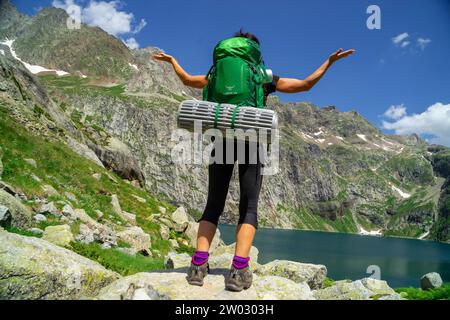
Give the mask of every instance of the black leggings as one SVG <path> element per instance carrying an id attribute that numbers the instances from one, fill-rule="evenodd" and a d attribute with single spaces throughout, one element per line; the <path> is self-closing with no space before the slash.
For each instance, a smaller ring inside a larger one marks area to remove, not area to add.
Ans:
<path id="1" fill-rule="evenodd" d="M 239 180 L 240 188 L 239 219 L 238 224 L 250 224 L 258 229 L 257 213 L 259 196 L 262 183 L 261 169 L 263 165 L 259 159 L 258 148 L 249 148 L 248 144 L 245 144 L 245 161 L 240 161 L 244 163 L 239 163 Z M 241 143 L 234 143 L 234 161 L 228 165 L 225 161 L 217 161 L 209 165 L 209 179 L 208 198 L 206 206 L 202 216 L 199 221 L 204 220 L 217 225 L 220 216 L 223 212 L 235 161 L 242 158 L 237 156 L 237 145 Z M 224 157 L 226 160 L 226 151 L 225 142 L 215 143 L 215 146 L 211 153 L 211 157 L 216 157 L 216 149 L 222 148 Z"/>

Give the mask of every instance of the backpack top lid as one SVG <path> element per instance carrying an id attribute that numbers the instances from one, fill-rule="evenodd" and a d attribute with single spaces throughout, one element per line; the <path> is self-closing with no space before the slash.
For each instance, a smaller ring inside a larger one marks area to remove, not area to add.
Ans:
<path id="1" fill-rule="evenodd" d="M 232 56 L 240 58 L 250 63 L 255 64 L 260 64 L 262 61 L 260 46 L 254 41 L 250 39 L 242 37 L 233 37 L 221 41 L 217 44 L 214 50 L 214 54 L 213 58 L 215 63 L 223 58 Z"/>

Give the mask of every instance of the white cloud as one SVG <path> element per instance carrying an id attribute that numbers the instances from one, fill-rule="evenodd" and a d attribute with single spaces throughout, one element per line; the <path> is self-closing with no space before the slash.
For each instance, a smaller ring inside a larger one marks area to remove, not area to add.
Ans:
<path id="1" fill-rule="evenodd" d="M 409 34 L 406 32 L 400 34 L 395 37 L 392 38 L 393 43 L 397 45 L 401 46 L 404 41 L 409 37 Z M 409 45 L 409 42 L 408 43 Z"/>
<path id="2" fill-rule="evenodd" d="M 137 25 L 133 31 L 134 34 L 136 34 L 140 32 L 147 24 L 146 20 L 145 19 L 141 19 L 140 23 Z"/>
<path id="3" fill-rule="evenodd" d="M 52 4 L 54 7 L 61 8 L 67 11 L 70 16 L 75 19 L 74 14 L 79 14 L 79 18 L 82 22 L 91 26 L 97 26 L 101 28 L 112 35 L 117 36 L 133 33 L 134 34 L 139 33 L 147 24 L 146 19 L 141 19 L 138 25 L 133 28 L 134 14 L 121 11 L 121 2 L 116 0 L 112 1 L 99 1 L 91 0 L 84 6 L 78 3 L 74 0 L 53 0 Z M 139 46 L 134 38 L 128 39 L 135 45 Z"/>
<path id="4" fill-rule="evenodd" d="M 89 5 L 82 10 L 82 21 L 89 25 L 97 26 L 109 33 L 116 36 L 122 34 L 131 33 L 131 25 L 134 15 L 131 13 L 122 12 L 117 10 L 119 3 L 118 1 L 104 2 L 90 1 Z"/>
<path id="5" fill-rule="evenodd" d="M 383 121 L 383 129 L 394 130 L 396 134 L 411 134 L 413 133 L 429 135 L 434 137 L 428 140 L 432 143 L 440 144 L 450 146 L 450 104 L 435 103 L 422 113 L 410 115 L 405 115 L 393 122 Z"/>
<path id="6" fill-rule="evenodd" d="M 136 39 L 132 37 L 124 41 L 124 42 L 129 48 L 133 50 L 134 49 L 139 49 L 139 44 L 136 40 Z"/>
<path id="7" fill-rule="evenodd" d="M 407 47 L 410 43 L 410 41 L 403 41 L 400 45 L 401 48 L 403 48 Z"/>
<path id="8" fill-rule="evenodd" d="M 392 105 L 383 115 L 383 116 L 394 120 L 398 120 L 399 119 L 407 114 L 405 105 L 403 104 L 399 105 Z"/>
<path id="9" fill-rule="evenodd" d="M 418 38 L 417 40 L 417 44 L 423 51 L 426 48 L 431 41 L 431 39 L 423 38 Z"/>

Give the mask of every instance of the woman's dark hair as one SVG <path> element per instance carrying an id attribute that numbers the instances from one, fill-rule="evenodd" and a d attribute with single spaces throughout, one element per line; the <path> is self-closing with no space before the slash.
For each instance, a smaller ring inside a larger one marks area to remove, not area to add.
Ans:
<path id="1" fill-rule="evenodd" d="M 254 41 L 259 44 L 261 44 L 260 43 L 257 37 L 251 33 L 247 32 L 244 32 L 243 28 L 242 27 L 239 31 L 234 34 L 234 37 L 242 37 L 250 39 Z"/>

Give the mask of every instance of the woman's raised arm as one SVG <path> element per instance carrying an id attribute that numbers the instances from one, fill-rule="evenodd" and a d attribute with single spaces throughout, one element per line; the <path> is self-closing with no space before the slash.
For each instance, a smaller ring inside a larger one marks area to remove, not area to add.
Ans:
<path id="1" fill-rule="evenodd" d="M 191 75 L 184 70 L 173 56 L 162 53 L 158 53 L 153 56 L 153 59 L 170 63 L 173 66 L 174 70 L 184 85 L 195 88 L 201 89 L 207 85 L 208 81 L 205 77 L 205 75 L 194 75 L 196 76 Z"/>
<path id="2" fill-rule="evenodd" d="M 306 91 L 308 91 L 315 86 L 315 85 L 323 76 L 331 65 L 336 61 L 343 58 L 348 56 L 355 52 L 355 50 L 349 50 L 345 51 L 341 48 L 335 52 L 313 73 L 304 80 L 299 79 L 287 78 L 280 78 L 277 84 L 276 90 L 280 92 L 287 93 L 296 93 Z"/>

